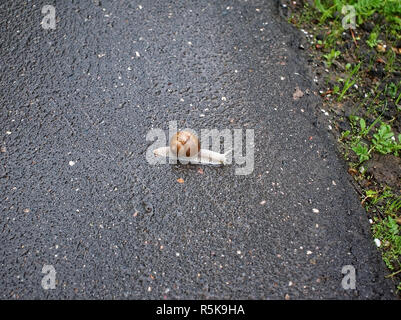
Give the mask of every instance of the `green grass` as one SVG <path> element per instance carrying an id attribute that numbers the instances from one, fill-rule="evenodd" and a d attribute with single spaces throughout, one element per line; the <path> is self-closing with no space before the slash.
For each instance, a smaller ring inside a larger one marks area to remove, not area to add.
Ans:
<path id="1" fill-rule="evenodd" d="M 366 195 L 364 199 L 363 200 L 364 205 L 365 203 L 365 207 L 369 212 L 369 210 L 376 211 L 374 210 L 379 209 L 382 211 L 384 210 L 388 214 L 394 214 L 394 212 L 389 209 L 383 210 L 384 209 L 384 205 L 385 206 L 389 208 L 391 207 L 386 205 L 390 202 L 392 203 L 392 199 L 394 198 L 394 195 L 392 191 L 389 187 L 384 187 L 381 191 L 375 190 L 367 190 L 365 191 Z"/>
<path id="2" fill-rule="evenodd" d="M 401 267 L 401 230 L 399 226 L 395 220 L 390 215 L 384 219 L 380 221 L 376 218 L 376 223 L 372 226 L 373 236 L 381 241 L 381 250 L 383 259 L 389 269 L 393 271 L 398 271 Z"/>
<path id="3" fill-rule="evenodd" d="M 344 6 L 349 5 L 353 5 L 355 9 L 357 23 L 361 24 L 376 13 L 382 15 L 391 27 L 392 31 L 396 32 L 401 30 L 401 2 L 398 0 L 315 0 L 315 6 L 321 14 L 319 21 L 323 24 L 327 19 L 331 19 L 335 18 L 335 12 L 341 13 Z"/>
<path id="4" fill-rule="evenodd" d="M 388 268 L 393 272 L 386 277 L 393 277 L 401 272 L 401 228 L 395 219 L 400 219 L 399 215 L 401 211 L 401 196 L 395 197 L 389 188 L 387 187 L 381 192 L 370 190 L 367 191 L 365 200 L 368 199 L 366 208 L 370 209 L 372 207 L 380 209 L 385 216 L 383 219 L 375 218 L 372 228 L 374 238 L 379 239 L 381 244 L 379 249 L 382 255 L 383 260 Z M 397 287 L 397 288 L 401 293 L 401 281 Z"/>
<path id="5" fill-rule="evenodd" d="M 397 57 L 395 52 L 392 50 L 388 50 L 386 54 L 386 60 L 387 62 L 385 66 L 385 70 L 390 73 L 391 72 L 395 71 L 394 67 L 394 63 L 395 63 Z"/>
<path id="6" fill-rule="evenodd" d="M 359 62 L 359 64 L 355 66 L 349 75 L 344 84 L 342 91 L 339 96 L 337 100 L 337 101 L 341 101 L 344 97 L 347 92 L 356 82 L 356 80 L 352 80 L 352 77 L 359 71 L 360 67 L 361 64 Z"/>
<path id="7" fill-rule="evenodd" d="M 399 213 L 401 209 L 401 197 L 397 197 L 399 198 L 394 199 L 394 201 L 388 202 L 386 207 L 385 210 L 386 214 L 391 215 L 396 215 L 398 211 Z"/>
<path id="8" fill-rule="evenodd" d="M 401 100 L 401 92 L 400 94 L 396 100 L 395 102 L 397 106 Z M 399 111 L 401 111 L 400 108 Z"/>

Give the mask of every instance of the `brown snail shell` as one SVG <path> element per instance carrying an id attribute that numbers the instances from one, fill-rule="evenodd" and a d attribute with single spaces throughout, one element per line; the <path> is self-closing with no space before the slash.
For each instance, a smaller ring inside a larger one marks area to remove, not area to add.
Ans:
<path id="1" fill-rule="evenodd" d="M 170 142 L 170 151 L 177 157 L 194 157 L 201 151 L 199 139 L 192 133 L 187 131 L 179 131 L 174 134 Z"/>

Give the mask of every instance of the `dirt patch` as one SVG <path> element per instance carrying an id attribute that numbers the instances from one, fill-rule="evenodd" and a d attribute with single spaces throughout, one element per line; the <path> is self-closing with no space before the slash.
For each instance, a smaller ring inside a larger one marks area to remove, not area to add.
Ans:
<path id="1" fill-rule="evenodd" d="M 366 163 L 367 169 L 367 174 L 371 175 L 375 180 L 378 183 L 382 185 L 387 185 L 396 190 L 401 190 L 401 158 L 389 154 L 385 155 L 374 154 L 371 160 Z"/>

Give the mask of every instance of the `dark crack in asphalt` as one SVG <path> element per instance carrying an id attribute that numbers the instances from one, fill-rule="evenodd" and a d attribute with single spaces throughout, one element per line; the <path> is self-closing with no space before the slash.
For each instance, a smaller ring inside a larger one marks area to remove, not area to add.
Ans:
<path id="1" fill-rule="evenodd" d="M 320 103 L 300 45 L 301 35 L 279 17 L 276 1 L 151 1 L 56 1 L 56 30 L 44 30 L 41 26 L 43 1 L 9 1 L 1 3 L 1 143 L 0 296 L 4 299 L 104 298 L 135 299 L 387 299 L 394 298 L 394 285 L 385 278 L 386 270 L 372 240 L 366 215 L 348 180 L 344 165 L 337 155 L 327 127 L 316 115 Z M 236 165 L 222 167 L 198 166 L 172 165 L 150 166 L 146 160 L 146 135 L 152 127 L 167 130 L 169 120 L 177 120 L 179 128 L 255 129 L 255 166 L 251 175 L 235 176 Z M 56 272 L 56 289 L 44 290 L 41 285 L 43 265 L 53 265 Z M 345 264 L 356 268 L 356 290 L 343 290 L 341 283 Z M 293 98 L 296 86 L 305 94 L 299 98 Z"/>

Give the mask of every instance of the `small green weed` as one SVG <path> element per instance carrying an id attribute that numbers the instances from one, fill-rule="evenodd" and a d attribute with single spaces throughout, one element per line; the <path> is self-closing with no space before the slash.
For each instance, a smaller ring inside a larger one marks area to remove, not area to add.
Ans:
<path id="1" fill-rule="evenodd" d="M 377 131 L 373 136 L 372 142 L 376 151 L 382 154 L 386 154 L 393 153 L 398 157 L 398 151 L 401 150 L 401 133 L 398 137 L 398 143 L 395 139 L 390 125 L 382 123 L 380 127 Z"/>
<path id="2" fill-rule="evenodd" d="M 372 32 L 369 37 L 369 38 L 366 42 L 370 48 L 375 48 L 380 42 L 380 40 L 378 40 L 378 33 L 376 32 Z"/>
<path id="3" fill-rule="evenodd" d="M 327 61 L 327 66 L 329 67 L 333 64 L 334 60 L 338 58 L 341 54 L 341 52 L 334 49 L 332 49 L 329 54 L 324 55 L 324 57 Z"/>
<path id="4" fill-rule="evenodd" d="M 360 142 L 353 146 L 352 149 L 356 154 L 359 158 L 359 162 L 361 163 L 367 160 L 369 160 L 370 156 L 370 151 L 365 143 L 361 142 Z"/>

